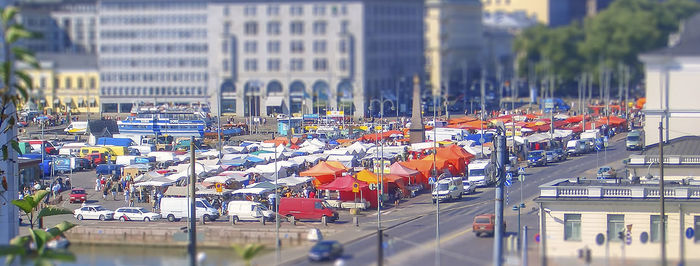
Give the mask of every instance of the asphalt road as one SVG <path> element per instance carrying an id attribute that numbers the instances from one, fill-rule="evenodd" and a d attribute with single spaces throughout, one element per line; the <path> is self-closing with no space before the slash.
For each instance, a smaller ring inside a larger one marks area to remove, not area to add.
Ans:
<path id="1" fill-rule="evenodd" d="M 436 227 L 435 206 L 431 204 L 429 195 L 425 194 L 413 200 L 411 208 L 418 208 L 423 213 L 418 215 L 413 213 L 402 216 L 400 209 L 383 216 L 395 222 L 384 230 L 385 253 L 384 257 L 386 265 L 436 265 L 436 250 L 440 251 L 439 255 L 440 265 L 487 265 L 492 263 L 493 251 L 493 237 L 476 237 L 471 229 L 472 220 L 478 214 L 494 212 L 494 188 L 477 189 L 477 194 L 468 196 L 458 202 L 440 204 L 439 228 L 440 233 L 439 250 L 436 245 Z M 527 168 L 525 182 L 521 183 L 517 182 L 507 189 L 507 203 L 504 211 L 507 228 L 507 235 L 515 235 L 518 217 L 517 212 L 512 210 L 512 206 L 519 203 L 521 190 L 526 207 L 521 214 L 521 225 L 529 227 L 528 242 L 533 242 L 532 236 L 538 232 L 538 223 L 537 208 L 531 200 L 539 194 L 538 185 L 560 178 L 582 177 L 595 178 L 595 172 L 599 166 L 609 165 L 628 157 L 630 153 L 624 148 L 624 138 L 618 135 L 610 145 L 607 151 L 570 158 L 566 161 L 552 164 L 546 167 Z M 346 265 L 376 265 L 378 254 L 378 246 L 376 233 L 367 237 L 345 243 L 343 259 Z M 309 265 L 305 259 L 299 259 L 292 265 Z M 376 217 L 373 221 L 364 221 L 376 226 Z"/>

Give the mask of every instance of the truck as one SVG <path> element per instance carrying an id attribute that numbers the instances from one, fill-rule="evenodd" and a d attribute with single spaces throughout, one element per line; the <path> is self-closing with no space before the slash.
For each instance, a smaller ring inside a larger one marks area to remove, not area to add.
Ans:
<path id="1" fill-rule="evenodd" d="M 452 201 L 458 199 L 462 199 L 462 195 L 464 191 L 463 183 L 461 177 L 452 177 L 439 180 L 434 187 L 432 193 L 432 202 L 435 203 L 439 200 L 442 201 Z"/>
<path id="2" fill-rule="evenodd" d="M 627 134 L 626 141 L 626 149 L 629 150 L 641 150 L 644 146 L 644 136 L 640 130 L 632 130 Z"/>
<path id="3" fill-rule="evenodd" d="M 587 152 L 587 145 L 586 140 L 571 140 L 567 142 L 567 144 L 566 151 L 569 156 L 574 156 L 583 154 Z"/>
<path id="4" fill-rule="evenodd" d="M 433 141 L 434 137 L 437 141 L 460 141 L 464 140 L 468 133 L 465 129 L 449 128 L 441 128 L 439 127 L 432 130 L 425 130 L 426 140 Z"/>
<path id="5" fill-rule="evenodd" d="M 105 146 L 109 145 L 110 146 L 118 146 L 127 147 L 131 146 L 135 143 L 132 139 L 128 138 L 114 138 L 102 137 L 97 140 L 96 145 Z"/>
<path id="6" fill-rule="evenodd" d="M 180 219 L 190 217 L 190 210 L 189 212 L 190 202 L 188 197 L 166 197 L 161 199 L 160 204 L 160 209 L 161 217 L 165 217 L 168 221 L 173 222 Z M 206 199 L 200 198 L 196 198 L 195 201 L 196 215 L 195 219 L 202 219 L 205 221 L 214 221 L 219 217 L 219 213 Z"/>
<path id="7" fill-rule="evenodd" d="M 581 133 L 580 135 L 580 139 L 593 139 L 593 140 L 597 139 L 601 137 L 599 131 L 595 129 L 590 129 L 592 130 L 587 130 Z"/>
<path id="8" fill-rule="evenodd" d="M 467 180 L 473 183 L 478 187 L 482 187 L 487 186 L 491 184 L 495 181 L 495 164 L 491 160 L 485 159 L 480 160 L 475 160 L 470 162 L 467 166 Z"/>
<path id="9" fill-rule="evenodd" d="M 45 140 L 22 140 L 19 144 L 25 143 L 29 143 L 31 147 L 31 148 L 34 152 L 38 152 L 41 151 L 43 145 L 45 152 L 45 153 L 50 155 L 54 155 L 58 154 L 58 150 L 54 147 L 54 145 L 49 142 Z M 21 149 L 21 144 L 20 147 Z"/>
<path id="10" fill-rule="evenodd" d="M 71 122 L 71 124 L 66 128 L 63 130 L 68 134 L 85 134 L 87 130 L 88 124 L 88 122 L 84 121 L 74 121 L 76 122 Z"/>

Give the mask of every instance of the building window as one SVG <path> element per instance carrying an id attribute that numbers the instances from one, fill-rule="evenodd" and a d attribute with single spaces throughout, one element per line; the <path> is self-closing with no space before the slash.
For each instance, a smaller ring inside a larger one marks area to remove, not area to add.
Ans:
<path id="1" fill-rule="evenodd" d="M 280 41 L 268 41 L 267 47 L 268 53 L 279 53 L 280 51 Z"/>
<path id="2" fill-rule="evenodd" d="M 581 241 L 581 214 L 565 214 L 564 217 L 564 241 Z"/>
<path id="3" fill-rule="evenodd" d="M 39 82 L 39 87 L 42 88 L 46 88 L 46 78 L 44 77 L 40 77 Z"/>
<path id="4" fill-rule="evenodd" d="M 326 30 L 327 24 L 325 21 L 317 21 L 313 23 L 313 33 L 316 35 L 321 35 L 326 34 Z"/>
<path id="5" fill-rule="evenodd" d="M 77 85 L 78 89 L 83 89 L 84 87 L 84 82 L 83 78 L 78 78 L 77 81 Z"/>
<path id="6" fill-rule="evenodd" d="M 607 228 L 608 236 L 607 236 L 609 241 L 618 242 L 622 240 L 619 237 L 619 233 L 625 231 L 624 216 L 625 215 L 619 214 L 608 214 L 607 217 Z"/>
<path id="7" fill-rule="evenodd" d="M 268 22 L 267 27 L 267 31 L 268 35 L 279 35 L 280 33 L 280 22 L 276 21 L 271 21 L 273 22 Z"/>
<path id="8" fill-rule="evenodd" d="M 339 67 L 341 71 L 346 71 L 348 68 L 347 61 L 344 57 L 343 59 L 340 59 L 339 63 Z"/>
<path id="9" fill-rule="evenodd" d="M 340 40 L 339 45 L 339 52 L 344 53 L 348 52 L 347 51 L 347 41 L 345 40 Z"/>
<path id="10" fill-rule="evenodd" d="M 328 68 L 328 64 L 327 59 L 314 59 L 314 70 L 317 71 L 326 71 Z"/>
<path id="11" fill-rule="evenodd" d="M 325 53 L 326 51 L 326 41 L 324 40 L 317 40 L 313 42 L 313 49 L 314 53 Z"/>
<path id="12" fill-rule="evenodd" d="M 244 25 L 245 34 L 248 35 L 257 35 L 258 30 L 258 26 L 257 22 L 246 22 Z"/>
<path id="13" fill-rule="evenodd" d="M 58 89 L 60 85 L 59 78 L 56 78 L 56 76 L 53 80 L 53 87 L 56 89 Z"/>
<path id="14" fill-rule="evenodd" d="M 303 71 L 303 59 L 298 59 L 291 59 L 290 62 L 290 67 L 291 71 Z"/>
<path id="15" fill-rule="evenodd" d="M 228 22 L 228 21 L 223 24 L 223 33 L 226 35 L 230 34 L 231 24 L 231 22 Z"/>
<path id="16" fill-rule="evenodd" d="M 93 77 L 92 76 L 89 80 L 89 83 L 90 89 L 95 89 L 97 87 L 96 84 L 96 79 Z"/>
<path id="17" fill-rule="evenodd" d="M 293 53 L 303 53 L 304 51 L 304 45 L 303 41 L 297 40 L 295 41 L 291 41 L 290 44 L 290 51 Z"/>
<path id="18" fill-rule="evenodd" d="M 228 59 L 224 59 L 222 62 L 222 65 L 223 71 L 228 71 L 229 69 L 229 61 Z"/>
<path id="19" fill-rule="evenodd" d="M 280 60 L 278 59 L 269 59 L 267 63 L 268 72 L 269 71 L 279 71 L 280 69 Z"/>
<path id="20" fill-rule="evenodd" d="M 227 54 L 229 50 L 229 43 L 227 39 L 225 39 L 222 41 L 222 45 L 221 49 L 223 54 Z"/>
<path id="21" fill-rule="evenodd" d="M 302 35 L 304 32 L 304 23 L 301 21 L 294 21 L 290 23 L 290 33 L 293 34 L 298 35 Z"/>
<path id="22" fill-rule="evenodd" d="M 223 9 L 223 15 L 225 16 L 229 16 L 230 12 L 230 10 L 228 6 L 225 6 Z"/>
<path id="23" fill-rule="evenodd" d="M 651 242 L 655 242 L 657 243 L 661 241 L 661 237 L 660 236 L 662 228 L 661 227 L 661 219 L 660 215 L 651 215 L 650 222 L 650 240 Z M 668 231 L 667 229 L 668 217 L 664 215 L 665 221 L 663 230 L 665 231 L 667 236 L 668 236 Z"/>
<path id="24" fill-rule="evenodd" d="M 319 16 L 321 16 L 325 15 L 326 11 L 326 7 L 323 5 L 315 5 L 313 8 L 313 14 Z"/>
<path id="25" fill-rule="evenodd" d="M 73 88 L 72 87 L 71 78 L 67 77 L 66 79 L 65 77 L 65 83 L 64 85 L 66 86 L 63 86 L 67 89 Z"/>
<path id="26" fill-rule="evenodd" d="M 345 34 L 349 32 L 349 23 L 351 23 L 347 20 L 343 20 L 341 23 L 341 33 Z"/>
<path id="27" fill-rule="evenodd" d="M 293 16 L 299 16 L 303 15 L 303 6 L 299 5 L 294 5 L 290 6 L 290 14 Z"/>
<path id="28" fill-rule="evenodd" d="M 279 6 L 268 6 L 267 11 L 267 15 L 270 16 L 275 16 L 279 15 Z"/>
<path id="29" fill-rule="evenodd" d="M 256 6 L 245 6 L 244 9 L 244 15 L 247 16 L 255 16 L 256 14 Z"/>
<path id="30" fill-rule="evenodd" d="M 244 65 L 245 71 L 252 72 L 257 71 L 257 60 L 253 59 L 246 59 Z"/>
<path id="31" fill-rule="evenodd" d="M 244 51 L 247 53 L 256 53 L 257 51 L 257 42 L 255 41 L 246 41 L 244 45 Z"/>

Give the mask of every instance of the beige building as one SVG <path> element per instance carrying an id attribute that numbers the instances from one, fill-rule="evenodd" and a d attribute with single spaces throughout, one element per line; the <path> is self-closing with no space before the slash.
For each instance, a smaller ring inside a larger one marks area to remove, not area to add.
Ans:
<path id="1" fill-rule="evenodd" d="M 671 36 L 671 46 L 651 53 L 641 55 L 640 60 L 645 64 L 646 103 L 643 110 L 645 117 L 645 131 L 646 145 L 654 144 L 659 142 L 659 122 L 663 120 L 664 128 L 663 134 L 665 141 L 684 136 L 700 136 L 700 106 L 698 102 L 700 95 L 697 85 L 700 81 L 700 29 L 700 14 L 688 19 L 681 33 Z"/>
<path id="2" fill-rule="evenodd" d="M 40 110 L 49 113 L 61 112 L 59 113 L 84 114 L 87 112 L 94 114 L 99 112 L 99 93 L 98 89 L 99 83 L 99 73 L 97 68 L 96 57 L 93 55 L 77 54 L 64 54 L 40 53 L 36 55 L 40 65 L 40 69 L 35 69 L 27 70 L 27 73 L 32 77 L 34 88 L 32 92 L 30 102 Z"/>
<path id="3" fill-rule="evenodd" d="M 670 180 L 695 179 L 700 181 L 700 136 L 686 136 L 670 140 L 664 147 L 664 180 Z M 659 160 L 659 148 L 657 144 L 648 148 L 641 154 L 636 154 L 630 155 L 627 165 L 629 178 L 638 177 L 643 180 L 654 178 L 659 178 L 660 173 Z"/>
<path id="4" fill-rule="evenodd" d="M 599 180 L 558 179 L 540 186 L 540 196 L 534 200 L 540 204 L 540 233 L 541 245 L 549 261 L 561 265 L 569 263 L 583 264 L 583 260 L 579 258 L 579 251 L 590 249 L 592 265 L 616 264 L 635 265 L 658 265 L 661 254 L 660 236 L 661 232 L 659 193 L 658 182 L 642 183 L 609 183 Z M 665 187 L 666 244 L 668 265 L 678 265 L 679 258 L 683 257 L 687 265 L 697 265 L 700 261 L 700 237 L 690 233 L 700 229 L 700 182 L 695 181 L 685 184 L 674 182 L 667 182 Z"/>
<path id="5" fill-rule="evenodd" d="M 429 83 L 432 87 L 434 94 L 438 95 L 442 86 L 448 90 L 453 90 L 467 86 L 466 81 L 469 69 L 479 68 L 483 46 L 483 38 L 481 4 L 478 0 L 426 0 L 425 28 L 426 60 L 426 71 L 429 76 Z"/>

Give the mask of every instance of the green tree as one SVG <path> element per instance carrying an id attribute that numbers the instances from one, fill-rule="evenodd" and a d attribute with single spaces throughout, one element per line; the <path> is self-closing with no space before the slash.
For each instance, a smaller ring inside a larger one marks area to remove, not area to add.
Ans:
<path id="1" fill-rule="evenodd" d="M 251 264 L 252 259 L 257 256 L 263 251 L 265 247 L 264 245 L 251 243 L 244 246 L 240 245 L 234 245 L 233 247 L 238 256 L 245 261 L 246 265 L 250 266 Z"/>
<path id="2" fill-rule="evenodd" d="M 523 75 L 528 72 L 528 67 L 534 62 L 536 73 L 551 75 L 561 78 L 564 83 L 571 83 L 580 72 L 598 72 L 600 67 L 614 68 L 621 64 L 631 66 L 634 73 L 642 73 L 642 67 L 638 59 L 639 54 L 661 48 L 667 44 L 669 34 L 677 31 L 681 21 L 700 11 L 700 4 L 691 0 L 670 0 L 663 2 L 655 0 L 616 0 L 607 8 L 594 17 L 585 19 L 584 24 L 574 23 L 565 27 L 551 28 L 540 25 L 526 29 L 514 40 L 514 49 L 518 56 L 519 75 Z M 569 91 L 564 93 L 575 93 L 575 86 Z M 637 79 L 642 77 L 638 74 Z"/>
<path id="3" fill-rule="evenodd" d="M 49 191 L 45 190 L 39 190 L 32 195 L 24 197 L 23 199 L 17 200 L 13 200 L 12 204 L 18 207 L 23 213 L 29 221 L 30 229 L 34 228 L 38 220 L 44 217 L 65 214 L 72 214 L 72 211 L 54 206 L 46 206 L 38 210 L 38 208 L 43 199 L 49 195 Z"/>

